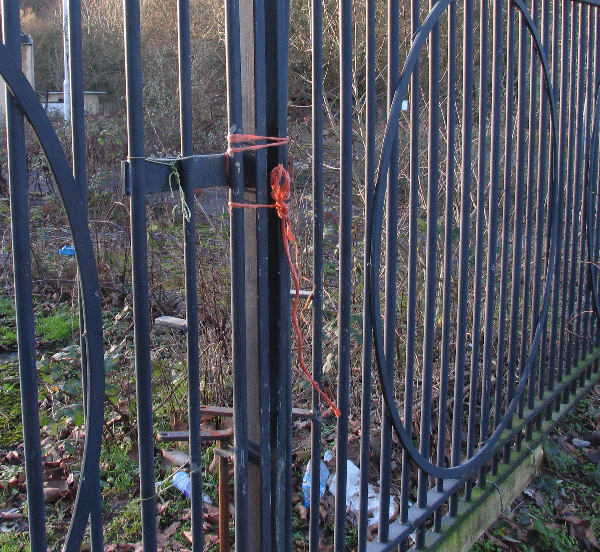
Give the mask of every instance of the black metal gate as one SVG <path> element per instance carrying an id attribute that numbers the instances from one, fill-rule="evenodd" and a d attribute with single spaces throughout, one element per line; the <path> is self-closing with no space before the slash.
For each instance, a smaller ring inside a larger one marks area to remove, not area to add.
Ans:
<path id="1" fill-rule="evenodd" d="M 360 427 L 360 495 L 354 516 L 358 527 L 357 550 L 378 551 L 439 546 L 477 487 L 485 491 L 506 465 L 521 461 L 557 414 L 598 380 L 599 303 L 597 287 L 599 188 L 598 163 L 599 3 L 587 2 L 438 0 L 429 4 L 339 0 L 339 17 L 332 17 L 330 3 L 310 3 L 311 54 L 312 200 L 312 376 L 320 387 L 323 376 L 324 295 L 335 294 L 337 343 L 333 352 L 337 374 L 336 460 L 334 550 L 347 550 L 348 505 L 347 498 L 350 420 Z M 144 551 L 157 549 L 146 213 L 147 193 L 167 191 L 176 175 L 185 204 L 193 206 L 195 188 L 228 186 L 232 204 L 268 204 L 270 171 L 287 163 L 290 4 L 285 0 L 226 0 L 228 130 L 228 150 L 220 155 L 196 155 L 192 138 L 189 1 L 178 1 L 181 157 L 160 159 L 145 157 L 139 0 L 124 0 L 127 96 L 128 158 L 123 164 L 125 188 L 130 193 L 141 509 Z M 285 221 L 275 209 L 230 208 L 236 550 L 292 550 L 293 450 L 293 382 L 293 310 Z M 7 126 L 19 356 L 32 550 L 47 550 L 41 476 L 33 311 L 31 289 L 23 120 L 26 116 L 40 140 L 60 189 L 76 249 L 79 276 L 86 425 L 86 448 L 77 501 L 65 550 L 78 550 L 90 519 L 92 550 L 103 549 L 99 467 L 103 413 L 104 368 L 99 290 L 86 213 L 84 131 L 79 2 L 70 0 L 71 88 L 74 166 L 72 171 L 39 101 L 20 70 L 19 2 L 4 1 L 0 72 L 7 84 Z M 203 526 L 195 214 L 192 206 L 184 219 L 186 308 L 188 405 L 193 550 L 203 550 Z M 320 471 L 324 403 L 315 388 L 310 412 L 312 474 Z M 330 252 L 324 238 L 324 195 L 337 181 L 338 240 Z M 317 552 L 321 538 L 319 477 L 311 478 L 309 548 Z M 378 486 L 380 508 L 377 537 L 369 543 L 369 491 Z M 325 150 L 323 128 L 333 126 L 340 143 L 335 169 Z M 337 290 L 324 275 L 324 258 L 337 261 Z M 329 59 L 339 59 L 334 87 L 324 71 Z M 323 14 L 336 41 L 324 41 Z M 360 386 L 359 419 L 350 402 Z M 399 505 L 393 522 L 387 514 L 391 500 Z"/>

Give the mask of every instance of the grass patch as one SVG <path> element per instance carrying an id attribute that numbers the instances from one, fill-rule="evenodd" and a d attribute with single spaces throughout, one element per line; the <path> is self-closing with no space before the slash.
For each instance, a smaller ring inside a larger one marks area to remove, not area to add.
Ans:
<path id="1" fill-rule="evenodd" d="M 0 448 L 5 448 L 22 440 L 21 408 L 19 387 L 16 381 L 18 377 L 18 371 L 16 362 L 12 362 L 0 366 L 0 411 L 2 414 L 0 417 Z"/>
<path id="2" fill-rule="evenodd" d="M 27 533 L 0 533 L 0 552 L 20 552 L 28 548 L 29 541 Z"/>
<path id="3" fill-rule="evenodd" d="M 42 342 L 49 343 L 62 343 L 71 339 L 79 331 L 79 321 L 78 317 L 74 311 L 69 305 L 64 305 L 54 310 L 52 314 L 46 317 L 36 319 L 36 331 Z"/>
<path id="4" fill-rule="evenodd" d="M 12 302 L 8 297 L 2 297 L 0 300 L 0 350 L 4 349 L 13 350 L 16 346 L 16 338 L 15 311 Z"/>
<path id="5" fill-rule="evenodd" d="M 64 303 L 55 308 L 45 303 L 35 307 L 35 327 L 38 338 L 42 344 L 64 343 L 72 339 L 79 330 L 79 319 L 75 310 L 69 303 Z M 15 309 L 12 300 L 8 297 L 1 297 L 0 302 L 0 350 L 15 350 L 17 346 L 16 321 Z"/>

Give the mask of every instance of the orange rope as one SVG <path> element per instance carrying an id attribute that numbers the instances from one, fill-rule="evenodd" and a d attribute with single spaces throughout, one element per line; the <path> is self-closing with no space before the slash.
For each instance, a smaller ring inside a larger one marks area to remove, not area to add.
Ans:
<path id="1" fill-rule="evenodd" d="M 266 205 L 258 204 L 248 204 L 229 202 L 230 208 L 257 208 L 262 207 L 275 208 L 281 221 L 281 232 L 282 240 L 291 275 L 295 286 L 295 296 L 291 315 L 293 325 L 298 341 L 298 359 L 301 369 L 312 386 L 332 409 L 336 417 L 340 417 L 340 411 L 333 401 L 323 392 L 306 367 L 303 358 L 303 346 L 304 340 L 298 322 L 298 308 L 300 289 L 299 276 L 291 256 L 290 247 L 290 241 L 296 244 L 296 240 L 291 228 L 288 201 L 290 197 L 290 177 L 283 165 L 279 165 L 272 170 L 270 177 L 271 195 L 275 203 Z M 266 147 L 280 144 L 266 144 L 261 147 Z M 232 135 L 236 136 L 246 136 L 244 135 Z M 297 255 L 297 244 L 296 246 L 296 257 Z M 259 139 L 269 139 L 263 137 Z"/>
<path id="2" fill-rule="evenodd" d="M 228 147 L 227 154 L 245 151 L 254 151 L 270 147 L 285 145 L 289 143 L 289 137 L 276 137 L 260 136 L 249 134 L 229 134 L 227 138 L 229 144 L 237 144 L 247 142 L 255 142 L 261 140 L 267 141 L 270 143 L 249 145 L 237 147 Z"/>

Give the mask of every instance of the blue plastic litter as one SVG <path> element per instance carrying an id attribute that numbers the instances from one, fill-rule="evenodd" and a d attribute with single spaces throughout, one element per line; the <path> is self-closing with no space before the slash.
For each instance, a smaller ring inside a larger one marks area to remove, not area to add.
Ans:
<path id="1" fill-rule="evenodd" d="M 64 246 L 58 250 L 59 254 L 65 256 L 75 256 L 75 250 L 73 246 Z"/>

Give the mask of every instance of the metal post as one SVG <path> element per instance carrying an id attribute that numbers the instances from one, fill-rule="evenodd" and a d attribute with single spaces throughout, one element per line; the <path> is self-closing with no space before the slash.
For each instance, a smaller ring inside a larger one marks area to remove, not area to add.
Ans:
<path id="1" fill-rule="evenodd" d="M 281 238 L 281 225 L 276 213 L 270 212 L 268 221 L 269 251 L 268 277 L 269 281 L 269 330 L 271 342 L 279 345 L 270 347 L 269 355 L 271 416 L 272 478 L 271 482 L 272 546 L 274 550 L 290 550 L 292 545 L 292 479 L 291 356 L 290 319 L 291 309 L 289 292 L 290 288 L 290 273 Z M 289 10 L 289 0 L 265 0 L 265 36 L 270 37 L 265 43 L 266 88 L 265 93 L 267 110 L 265 115 L 267 136 L 287 137 Z M 287 167 L 287 148 L 278 147 L 269 149 L 267 156 L 267 170 L 281 164 Z"/>
<path id="2" fill-rule="evenodd" d="M 148 297 L 148 278 L 146 236 L 146 187 L 144 171 L 144 144 L 140 22 L 139 0 L 125 0 L 124 7 L 125 41 L 126 56 L 125 61 L 127 94 L 128 154 L 130 160 L 132 177 L 131 208 L 132 271 L 133 289 L 135 360 L 137 395 L 139 458 L 140 468 L 140 491 L 142 522 L 142 541 L 145 552 L 154 552 L 157 546 L 156 537 L 157 533 L 156 524 L 153 429 L 149 310 Z"/>
<path id="3" fill-rule="evenodd" d="M 32 282 L 31 277 L 30 242 L 28 207 L 28 189 L 26 160 L 24 118 L 7 87 L 6 90 L 6 120 L 13 258 L 19 367 L 25 455 L 25 466 L 27 481 L 27 494 L 30 535 L 30 547 L 33 552 L 45 552 L 47 548 L 45 526 L 38 397 Z M 2 19 L 3 41 L 20 65 L 21 55 L 20 16 L 19 1 L 2 1 Z"/>
<path id="4" fill-rule="evenodd" d="M 236 550 L 249 550 L 249 514 L 248 420 L 247 416 L 248 400 L 247 395 L 246 316 L 245 283 L 245 259 L 244 214 L 241 209 L 233 209 L 230 219 L 231 272 L 232 284 L 231 296 L 232 322 L 233 383 L 235 456 L 234 464 L 235 476 L 235 532 Z M 240 5 L 238 0 L 227 0 L 226 7 L 227 73 L 228 93 L 228 125 L 230 133 L 239 133 L 242 129 L 242 102 L 240 24 Z M 244 203 L 242 153 L 234 153 L 229 156 L 230 201 Z"/>
<path id="5" fill-rule="evenodd" d="M 63 114 L 65 122 L 69 122 L 71 118 L 71 105 L 70 96 L 71 92 L 70 75 L 70 64 L 69 60 L 70 48 L 69 44 L 70 40 L 69 27 L 69 0 L 63 0 L 63 50 L 64 70 L 63 93 Z"/>

